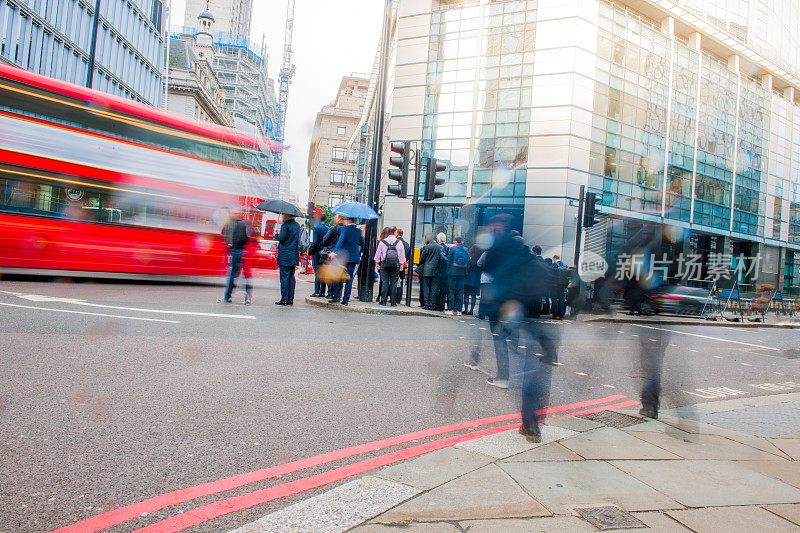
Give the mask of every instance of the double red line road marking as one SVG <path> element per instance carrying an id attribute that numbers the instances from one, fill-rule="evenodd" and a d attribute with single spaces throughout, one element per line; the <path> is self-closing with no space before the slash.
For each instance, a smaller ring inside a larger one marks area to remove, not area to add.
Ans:
<path id="1" fill-rule="evenodd" d="M 277 466 L 271 467 L 168 493 L 110 511 L 59 529 L 52 533 L 92 533 L 164 508 L 265 480 L 362 454 L 376 451 L 426 438 L 521 418 L 521 414 L 510 414 L 433 428 L 326 453 Z M 474 439 L 518 428 L 519 424 L 515 423 L 470 432 L 432 441 L 368 459 L 325 472 L 201 506 L 155 523 L 136 531 L 152 533 L 176 532 L 222 516 L 343 480 L 375 469 Z M 578 409 L 582 410 L 551 417 L 544 420 L 583 415 L 638 405 L 638 401 L 631 400 L 585 409 L 584 408 L 626 399 L 622 394 L 544 409 L 540 414 L 555 414 Z"/>

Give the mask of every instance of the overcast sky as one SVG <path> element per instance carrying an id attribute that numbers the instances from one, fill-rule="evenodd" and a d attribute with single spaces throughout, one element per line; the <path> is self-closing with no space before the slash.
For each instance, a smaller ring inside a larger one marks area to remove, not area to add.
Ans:
<path id="1" fill-rule="evenodd" d="M 286 143 L 292 147 L 284 155 L 284 162 L 289 161 L 292 173 L 292 191 L 298 194 L 301 207 L 306 204 L 308 192 L 307 159 L 312 131 L 317 112 L 334 99 L 342 76 L 355 72 L 367 73 L 371 70 L 380 30 L 383 0 L 296 0 L 293 46 L 293 61 L 296 66 L 296 74 L 291 86 L 287 115 Z M 278 76 L 282 58 L 287 0 L 253 0 L 252 39 L 260 45 L 263 33 L 269 57 L 269 75 L 275 79 L 276 98 L 278 90 Z M 170 26 L 183 26 L 185 0 L 173 0 Z"/>

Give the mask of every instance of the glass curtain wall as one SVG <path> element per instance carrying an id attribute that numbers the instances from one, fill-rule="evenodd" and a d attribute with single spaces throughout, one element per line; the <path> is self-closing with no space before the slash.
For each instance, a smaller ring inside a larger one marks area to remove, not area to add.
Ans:
<path id="1" fill-rule="evenodd" d="M 598 24 L 598 47 L 589 185 L 602 192 L 602 204 L 636 212 L 647 212 L 660 215 L 661 210 L 667 124 L 670 50 L 669 40 L 654 23 L 624 13 L 605 3 L 601 3 Z"/>
<path id="2" fill-rule="evenodd" d="M 434 0 L 431 21 L 429 54 L 422 147 L 424 156 L 433 156 L 447 164 L 447 169 L 439 175 L 445 178 L 444 197 L 436 203 L 463 203 L 470 199 L 493 203 L 524 203 L 532 95 L 533 57 L 535 34 L 536 2 L 532 0 L 446 2 L 442 0 Z"/>

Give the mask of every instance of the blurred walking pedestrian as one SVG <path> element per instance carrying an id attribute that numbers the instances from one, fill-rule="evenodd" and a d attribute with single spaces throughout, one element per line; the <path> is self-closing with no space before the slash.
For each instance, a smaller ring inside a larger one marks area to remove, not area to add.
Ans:
<path id="1" fill-rule="evenodd" d="M 312 265 L 315 277 L 314 290 L 310 297 L 325 297 L 326 283 L 319 278 L 319 267 L 324 264 L 325 258 L 322 252 L 324 239 L 330 228 L 324 223 L 325 217 L 325 213 L 320 207 L 314 210 L 314 220 L 315 224 L 313 228 L 311 244 L 309 251 L 312 258 Z"/>
<path id="2" fill-rule="evenodd" d="M 275 305 L 284 306 L 292 306 L 294 300 L 296 280 L 295 275 L 295 271 L 300 262 L 299 257 L 300 247 L 299 243 L 301 232 L 300 226 L 295 220 L 294 216 L 282 213 L 281 217 L 282 223 L 280 231 L 274 238 L 278 241 L 277 262 L 279 269 L 281 296 L 279 301 L 275 302 Z"/>
<path id="3" fill-rule="evenodd" d="M 353 219 L 342 217 L 343 225 L 337 242 L 331 253 L 331 258 L 335 258 L 345 266 L 347 277 L 346 282 L 335 285 L 333 297 L 328 301 L 331 303 L 341 302 L 341 304 L 347 306 L 349 302 L 356 269 L 360 263 L 361 259 L 361 253 L 364 246 L 364 236 L 358 226 L 355 225 Z"/>
<path id="4" fill-rule="evenodd" d="M 448 254 L 448 288 L 449 292 L 448 303 L 448 309 L 445 314 L 461 316 L 462 314 L 464 295 L 464 285 L 467 275 L 470 262 L 470 257 L 468 252 L 463 245 L 463 238 L 459 236 L 454 238 L 454 246 L 450 247 Z"/>
<path id="5" fill-rule="evenodd" d="M 241 219 L 234 216 L 228 207 L 224 207 L 219 211 L 223 223 L 222 234 L 223 238 L 228 247 L 229 259 L 229 271 L 226 289 L 223 297 L 218 299 L 217 303 L 232 303 L 232 297 L 235 281 L 243 267 L 245 259 L 246 249 L 249 242 L 249 229 L 247 223 Z M 251 304 L 252 287 L 250 280 L 249 266 L 244 269 L 245 285 L 245 305 Z"/>
<path id="6" fill-rule="evenodd" d="M 535 256 L 527 254 L 521 254 L 513 272 L 509 274 L 509 290 L 506 303 L 506 314 L 515 314 L 521 317 L 518 335 L 514 343 L 523 359 L 523 375 L 521 395 L 522 423 L 519 431 L 529 442 L 541 442 L 540 424 L 543 417 L 543 412 L 549 402 L 553 365 L 557 364 L 560 330 L 553 324 L 540 318 L 542 297 L 550 291 L 549 285 L 553 282 L 553 268 Z"/>
<path id="7" fill-rule="evenodd" d="M 400 272 L 405 266 L 406 261 L 404 249 L 401 243 L 395 236 L 396 227 L 386 227 L 382 232 L 374 257 L 376 269 L 379 273 L 381 281 L 380 292 L 378 304 L 386 306 L 388 300 L 392 306 L 397 306 L 397 292 L 396 287 Z"/>
<path id="8" fill-rule="evenodd" d="M 509 347 L 513 350 L 518 344 L 518 326 L 520 317 L 508 303 L 519 263 L 531 259 L 530 253 L 523 253 L 524 248 L 511 230 L 511 216 L 504 214 L 492 217 L 490 227 L 492 244 L 480 259 L 485 273 L 491 277 L 491 283 L 487 285 L 485 293 L 486 299 L 481 302 L 481 312 L 486 314 L 490 322 L 490 328 L 495 350 L 497 373 L 495 377 L 487 379 L 488 384 L 504 389 L 509 388 L 509 362 L 510 358 Z M 473 350 L 473 359 L 465 364 L 471 368 L 477 368 L 478 361 Z"/>
<path id="9" fill-rule="evenodd" d="M 439 285 L 438 280 L 439 268 L 439 264 L 441 253 L 441 248 L 432 234 L 427 234 L 424 239 L 424 245 L 420 253 L 420 274 L 421 278 L 420 291 L 420 304 L 425 309 L 431 310 L 436 307 L 438 300 Z"/>

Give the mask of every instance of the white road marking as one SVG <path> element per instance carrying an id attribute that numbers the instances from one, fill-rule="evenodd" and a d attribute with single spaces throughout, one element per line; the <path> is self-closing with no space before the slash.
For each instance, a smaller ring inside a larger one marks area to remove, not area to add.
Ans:
<path id="1" fill-rule="evenodd" d="M 715 355 L 714 358 L 723 359 L 723 358 L 724 357 L 720 356 Z"/>
<path id="2" fill-rule="evenodd" d="M 637 337 L 640 335 L 636 334 L 632 334 L 633 337 Z"/>
<path id="3" fill-rule="evenodd" d="M 742 363 L 743 366 L 753 366 L 750 364 L 746 363 Z"/>
<path id="4" fill-rule="evenodd" d="M 143 321 L 147 321 L 165 323 L 179 324 L 182 322 L 171 320 L 148 318 L 116 315 L 69 310 L 49 308 L 14 304 L 0 302 L 0 305 L 10 307 L 31 309 L 58 312 L 72 314 L 77 314 L 102 317 L 125 319 Z"/>
<path id="5" fill-rule="evenodd" d="M 677 345 L 675 344 L 669 344 L 669 346 L 673 347 L 677 347 Z"/>
<path id="6" fill-rule="evenodd" d="M 780 372 L 774 371 L 773 373 L 777 375 L 784 375 L 784 374 Z"/>
<path id="7" fill-rule="evenodd" d="M 194 316 L 200 316 L 222 318 L 245 319 L 257 319 L 252 315 L 242 315 L 183 311 L 179 311 L 137 308 L 92 303 L 85 300 L 73 298 L 65 298 L 40 295 L 19 293 L 8 291 L 0 291 L 4 293 L 13 295 L 30 301 L 45 302 L 56 302 L 100 308 L 152 313 Z"/>
<path id="8" fill-rule="evenodd" d="M 644 328 L 653 329 L 679 334 L 724 342 L 764 349 L 775 351 L 780 351 L 782 349 L 750 343 L 714 337 L 681 331 L 639 324 L 631 324 L 632 326 Z"/>
<path id="9" fill-rule="evenodd" d="M 578 371 L 574 372 L 577 375 L 583 376 L 587 376 L 587 374 L 582 372 L 576 372 Z"/>
<path id="10" fill-rule="evenodd" d="M 692 349 L 689 351 L 696 353 L 698 353 L 698 350 L 694 349 Z"/>
<path id="11" fill-rule="evenodd" d="M 718 398 L 729 396 L 738 396 L 750 394 L 748 393 L 750 392 L 733 389 L 726 387 L 709 387 L 705 388 L 695 389 L 696 392 L 684 391 L 685 393 L 707 399 Z"/>
<path id="12" fill-rule="evenodd" d="M 607 384 L 603 384 L 602 386 L 608 388 L 610 388 L 615 389 L 616 387 L 612 385 Z"/>

